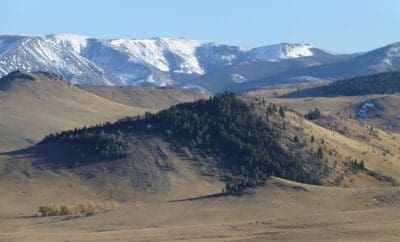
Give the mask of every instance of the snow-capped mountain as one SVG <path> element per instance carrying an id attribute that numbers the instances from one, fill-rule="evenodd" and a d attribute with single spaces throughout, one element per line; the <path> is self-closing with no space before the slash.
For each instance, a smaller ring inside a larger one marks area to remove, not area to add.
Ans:
<path id="1" fill-rule="evenodd" d="M 102 84 L 111 85 L 118 81 L 89 60 L 81 56 L 81 52 L 86 46 L 87 40 L 85 37 L 73 35 L 55 35 L 43 37 L 15 37 L 1 36 L 0 39 L 0 54 L 0 75 L 4 75 L 14 70 L 29 71 L 50 71 L 61 75 L 75 84 L 81 83 L 96 84 Z"/>
<path id="2" fill-rule="evenodd" d="M 289 44 L 285 43 L 246 50 L 239 47 L 174 37 L 168 38 L 134 39 L 121 39 L 101 40 L 73 34 L 59 34 L 44 36 L 0 36 L 0 77 L 14 70 L 29 71 L 49 71 L 63 76 L 73 84 L 112 85 L 141 85 L 174 86 L 190 88 L 202 88 L 201 83 L 191 82 L 195 79 L 219 68 L 234 66 L 244 63 L 255 61 L 274 61 L 286 59 L 295 59 L 305 57 L 311 57 L 318 54 L 332 55 L 311 45 Z"/>

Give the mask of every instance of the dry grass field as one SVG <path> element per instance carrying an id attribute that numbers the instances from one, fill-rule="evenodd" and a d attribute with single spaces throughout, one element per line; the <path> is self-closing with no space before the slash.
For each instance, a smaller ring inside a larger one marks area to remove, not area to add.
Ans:
<path id="1" fill-rule="evenodd" d="M 0 241 L 398 241 L 400 234 L 400 190 L 396 188 L 389 189 L 369 188 L 362 189 L 321 187 L 299 184 L 279 179 L 273 178 L 264 187 L 253 189 L 251 194 L 241 196 L 203 197 L 180 201 L 168 200 L 157 198 L 138 199 L 122 202 L 118 208 L 93 214 L 89 216 L 84 215 L 80 216 L 36 217 L 34 212 L 27 210 L 7 215 L 1 214 L 0 231 Z M 178 199 L 187 198 L 177 196 Z"/>

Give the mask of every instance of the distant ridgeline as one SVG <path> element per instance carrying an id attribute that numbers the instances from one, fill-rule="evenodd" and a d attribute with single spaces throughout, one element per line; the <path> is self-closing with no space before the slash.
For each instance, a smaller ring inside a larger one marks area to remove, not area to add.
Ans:
<path id="1" fill-rule="evenodd" d="M 82 156 L 98 155 L 108 158 L 123 158 L 131 155 L 129 147 L 133 145 L 132 138 L 140 132 L 148 132 L 155 135 L 159 135 L 173 143 L 193 149 L 200 150 L 206 154 L 217 158 L 228 174 L 225 178 L 227 182 L 227 191 L 237 191 L 243 188 L 264 182 L 271 175 L 302 182 L 318 184 L 318 179 L 304 169 L 305 161 L 293 155 L 282 149 L 278 142 L 280 132 L 265 120 L 255 114 L 252 106 L 247 105 L 236 97 L 234 93 L 225 93 L 206 100 L 201 100 L 191 103 L 179 104 L 156 114 L 146 113 L 145 118 L 127 118 L 112 124 L 108 124 L 87 128 L 71 130 L 49 135 L 42 140 L 38 145 L 49 144 L 71 144 Z"/>
<path id="2" fill-rule="evenodd" d="M 344 80 L 336 81 L 324 86 L 317 87 L 300 90 L 281 96 L 284 97 L 306 97 L 329 96 L 356 96 L 360 95 L 381 94 L 391 94 L 400 92 L 400 72 L 396 71 L 397 72 L 385 72 L 372 75 L 362 76 L 356 77 L 349 79 Z"/>

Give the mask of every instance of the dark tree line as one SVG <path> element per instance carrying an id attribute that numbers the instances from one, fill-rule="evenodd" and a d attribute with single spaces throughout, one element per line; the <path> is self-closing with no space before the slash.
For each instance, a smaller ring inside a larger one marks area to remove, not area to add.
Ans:
<path id="1" fill-rule="evenodd" d="M 71 131 L 64 131 L 59 133 L 47 135 L 38 145 L 43 144 L 55 143 L 62 144 L 68 144 L 73 146 L 78 153 L 82 156 L 87 156 L 94 155 L 101 156 L 107 158 L 119 158 L 124 157 L 128 155 L 127 145 L 123 134 L 119 132 L 113 133 L 108 133 L 104 132 L 103 126 L 94 126 L 94 127 L 70 130 Z"/>
<path id="2" fill-rule="evenodd" d="M 356 96 L 360 95 L 383 94 L 391 94 L 400 92 L 400 71 L 395 71 L 393 72 L 386 72 L 370 75 L 356 77 L 349 79 L 344 80 L 336 81 L 324 86 L 311 88 L 300 90 L 284 95 L 284 97 L 296 97 L 319 96 Z"/>

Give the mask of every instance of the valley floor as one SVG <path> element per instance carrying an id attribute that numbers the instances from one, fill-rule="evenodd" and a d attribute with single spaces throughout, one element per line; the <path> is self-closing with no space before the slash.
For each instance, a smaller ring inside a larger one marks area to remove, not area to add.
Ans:
<path id="1" fill-rule="evenodd" d="M 144 201 L 121 203 L 118 209 L 83 217 L 68 219 L 61 217 L 43 217 L 29 216 L 30 213 L 0 214 L 0 241 L 109 241 L 113 240 L 124 241 L 400 241 L 400 188 L 381 188 L 361 189 L 321 187 L 299 184 L 276 178 L 272 178 L 266 186 L 254 189 L 251 193 L 239 197 L 229 196 L 201 197 L 187 200 L 148 202 Z"/>

